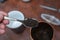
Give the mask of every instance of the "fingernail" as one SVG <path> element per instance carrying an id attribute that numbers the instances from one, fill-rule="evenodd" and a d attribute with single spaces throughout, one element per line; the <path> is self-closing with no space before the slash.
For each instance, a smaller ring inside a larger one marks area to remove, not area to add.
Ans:
<path id="1" fill-rule="evenodd" d="M 3 20 L 4 25 L 5 24 L 9 24 L 9 20 Z"/>
<path id="2" fill-rule="evenodd" d="M 5 30 L 0 29 L 0 34 L 6 33 L 5 32 Z"/>

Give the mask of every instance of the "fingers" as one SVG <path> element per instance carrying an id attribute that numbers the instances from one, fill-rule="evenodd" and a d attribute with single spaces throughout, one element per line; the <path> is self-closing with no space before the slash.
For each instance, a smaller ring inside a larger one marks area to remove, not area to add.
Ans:
<path id="1" fill-rule="evenodd" d="M 5 33 L 5 29 L 6 25 L 10 22 L 7 20 L 3 20 L 3 21 L 0 25 L 0 34 L 4 34 Z"/>
<path id="2" fill-rule="evenodd" d="M 0 34 L 6 33 L 5 32 L 5 28 L 7 23 L 8 25 L 8 20 L 3 20 L 5 15 L 6 17 L 7 15 L 8 14 L 2 11 L 0 11 Z M 2 21 L 2 22 L 1 23 L 1 21 Z"/>
<path id="3" fill-rule="evenodd" d="M 0 34 L 6 33 L 5 32 L 5 26 L 2 22 L 0 25 Z"/>

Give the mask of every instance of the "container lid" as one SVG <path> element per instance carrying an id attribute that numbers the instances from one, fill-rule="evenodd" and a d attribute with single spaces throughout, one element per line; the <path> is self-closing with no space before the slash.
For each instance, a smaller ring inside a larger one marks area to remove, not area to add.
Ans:
<path id="1" fill-rule="evenodd" d="M 8 13 L 8 17 L 11 18 L 20 20 L 24 20 L 24 16 L 22 12 L 18 11 L 14 10 L 16 11 L 11 11 Z M 21 22 L 17 21 L 15 21 L 9 20 L 9 24 L 6 26 L 9 28 L 17 28 L 21 26 L 23 24 Z"/>
<path id="2" fill-rule="evenodd" d="M 54 16 L 53 15 L 45 14 L 41 14 L 41 18 L 47 22 L 55 25 L 60 25 L 60 20 Z"/>

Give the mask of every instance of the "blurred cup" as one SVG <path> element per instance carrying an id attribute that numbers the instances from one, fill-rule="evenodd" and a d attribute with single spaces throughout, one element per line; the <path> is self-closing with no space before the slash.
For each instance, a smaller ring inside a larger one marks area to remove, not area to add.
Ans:
<path id="1" fill-rule="evenodd" d="M 43 22 L 40 22 L 38 26 L 33 28 L 32 28 L 31 32 L 31 36 L 33 39 L 34 40 L 52 40 L 53 36 L 53 30 L 52 26 L 47 23 Z"/>

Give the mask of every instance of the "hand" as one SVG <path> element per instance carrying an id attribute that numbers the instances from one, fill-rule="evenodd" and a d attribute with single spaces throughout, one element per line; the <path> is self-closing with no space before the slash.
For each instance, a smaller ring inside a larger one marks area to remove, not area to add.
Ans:
<path id="1" fill-rule="evenodd" d="M 8 23 L 8 20 L 4 20 L 4 16 L 8 16 L 6 15 L 8 14 L 2 11 L 0 11 L 0 34 L 6 33 L 5 32 L 5 28 Z"/>

